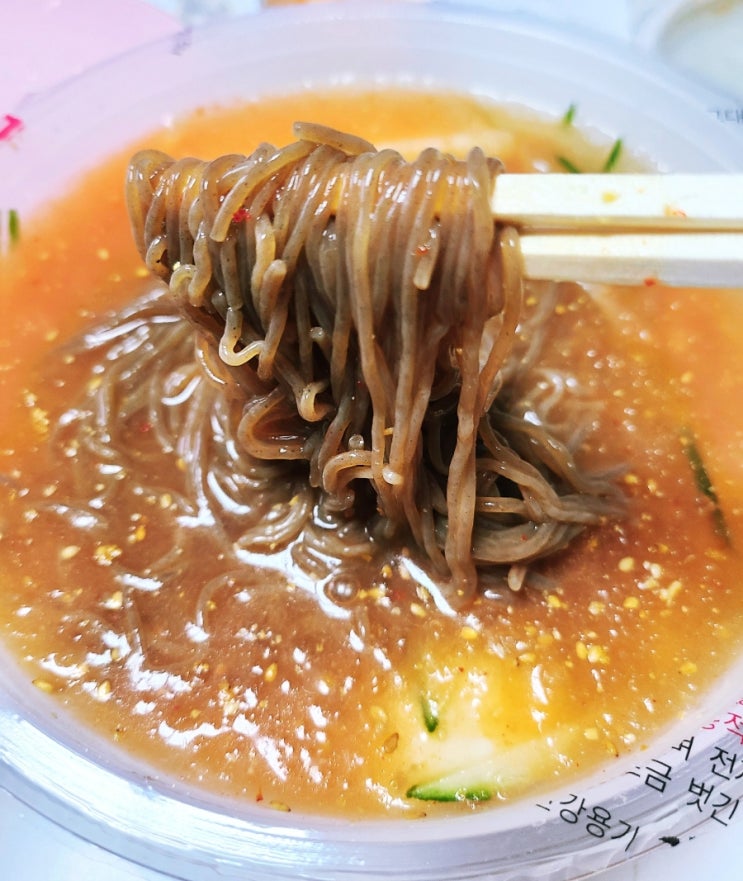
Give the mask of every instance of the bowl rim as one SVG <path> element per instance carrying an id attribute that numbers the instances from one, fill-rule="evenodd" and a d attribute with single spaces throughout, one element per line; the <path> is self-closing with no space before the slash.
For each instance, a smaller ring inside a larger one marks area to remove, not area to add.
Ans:
<path id="1" fill-rule="evenodd" d="M 207 878 L 216 864 L 225 878 L 295 877 L 297 864 L 308 878 L 358 878 L 394 877 L 402 859 L 410 860 L 413 847 L 420 864 L 405 871 L 409 879 L 457 878 L 466 870 L 473 877 L 494 878 L 527 865 L 538 868 L 538 878 L 568 879 L 628 858 L 623 841 L 588 839 L 560 820 L 558 805 L 576 784 L 556 790 L 554 806 L 514 804 L 502 822 L 483 821 L 484 814 L 445 820 L 353 821 L 268 813 L 261 807 L 236 818 L 214 808 L 211 798 L 194 794 L 188 804 L 171 796 L 168 782 L 131 769 L 125 758 L 102 758 L 95 738 L 57 730 L 52 737 L 44 731 L 43 711 L 28 714 L 17 691 L 0 687 L 0 784 L 30 806 L 84 838 L 136 862 L 189 879 Z M 11 182 L 12 198 L 24 204 L 26 177 L 17 173 L 18 155 L 30 147 L 43 156 L 48 131 L 71 148 L 95 128 L 95 121 L 70 134 L 65 131 L 65 109 L 88 89 L 97 97 L 135 66 L 163 62 L 166 76 L 182 77 L 177 60 L 197 52 L 208 53 L 241 35 L 255 46 L 282 38 L 285 48 L 308 34 L 350 33 L 349 24 L 359 28 L 359 38 L 365 46 L 392 24 L 398 42 L 419 31 L 437 35 L 442 45 L 456 33 L 478 34 L 480 52 L 486 36 L 504 38 L 601 63 L 661 96 L 675 113 L 686 112 L 715 168 L 743 169 L 739 139 L 707 114 L 711 94 L 638 51 L 595 34 L 566 31 L 527 16 L 445 3 L 361 4 L 350 2 L 267 10 L 156 41 L 118 56 L 21 105 L 25 128 L 12 149 L 0 148 L 0 175 Z M 698 827 L 671 805 L 648 800 L 640 787 L 628 792 L 626 781 L 630 760 L 580 787 L 582 795 L 636 811 L 643 824 L 635 855 L 657 846 L 660 829 L 669 834 Z M 658 130 L 677 138 L 672 117 L 658 104 Z M 695 734 L 711 749 L 718 740 L 718 731 Z M 65 154 L 53 173 L 63 176 L 72 173 Z M 703 715 L 684 723 L 694 731 L 708 719 Z M 467 844 L 459 854 L 452 844 Z M 351 85 L 372 85 L 352 78 Z M 530 843 L 524 846 L 525 829 L 529 831 Z M 74 767 L 64 770 L 72 754 Z"/>

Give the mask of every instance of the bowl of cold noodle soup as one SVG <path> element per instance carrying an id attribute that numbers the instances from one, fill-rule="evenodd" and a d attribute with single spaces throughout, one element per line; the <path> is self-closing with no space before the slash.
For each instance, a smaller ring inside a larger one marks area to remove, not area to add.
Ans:
<path id="1" fill-rule="evenodd" d="M 740 170 L 740 144 L 718 124 L 692 86 L 622 49 L 523 20 L 446 7 L 330 5 L 267 12 L 149 45 L 24 106 L 23 129 L 0 153 L 7 188 L 2 329 L 0 611 L 4 676 L 0 694 L 0 782 L 20 799 L 85 838 L 142 864 L 186 878 L 578 877 L 732 821 L 741 795 L 736 763 L 741 744 L 739 558 L 742 418 L 735 407 L 743 310 L 737 292 L 667 289 L 649 277 L 639 289 L 521 280 L 517 230 L 495 228 L 485 199 L 501 172 L 606 173 L 651 169 L 697 172 Z"/>

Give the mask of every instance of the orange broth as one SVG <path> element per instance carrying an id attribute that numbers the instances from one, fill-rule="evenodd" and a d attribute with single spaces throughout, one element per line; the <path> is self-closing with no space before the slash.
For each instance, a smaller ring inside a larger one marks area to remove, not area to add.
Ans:
<path id="1" fill-rule="evenodd" d="M 37 218 L 23 218 L 22 239 L 3 260 L 3 322 L 0 338 L 0 633 L 33 683 L 54 702 L 163 774 L 191 785 L 284 809 L 353 816 L 410 815 L 474 808 L 480 798 L 513 799 L 636 750 L 686 710 L 735 657 L 743 629 L 738 546 L 743 536 L 743 408 L 735 406 L 743 345 L 743 299 L 740 294 L 647 288 L 590 293 L 574 285 L 562 289 L 544 359 L 556 369 L 568 370 L 601 403 L 600 430 L 584 441 L 586 462 L 628 466 L 619 479 L 630 503 L 626 517 L 587 532 L 539 570 L 547 587 L 495 598 L 484 594 L 455 616 L 439 611 L 425 587 L 394 561 L 366 573 L 368 582 L 334 618 L 312 594 L 270 570 L 236 572 L 231 589 L 208 595 L 202 628 L 194 635 L 195 610 L 206 581 L 220 571 L 207 535 L 196 539 L 186 571 L 168 590 L 133 591 L 134 614 L 113 575 L 115 561 L 141 562 L 168 550 L 169 535 L 158 533 L 158 512 L 168 508 L 179 479 L 176 457 L 158 464 L 162 493 L 116 511 L 104 543 L 97 534 L 72 542 L 62 525 L 40 512 L 38 500 L 61 498 L 70 490 L 48 452 L 51 429 L 89 378 L 83 366 L 60 355 L 61 343 L 151 288 L 132 243 L 123 198 L 124 169 L 136 143 L 93 170 Z M 506 111 L 460 96 L 385 91 L 364 95 L 340 91 L 323 95 L 307 94 L 236 109 L 201 111 L 146 140 L 175 156 L 249 152 L 260 141 L 289 142 L 293 119 L 311 119 L 358 133 L 378 144 L 431 143 L 454 151 L 477 142 L 501 157 L 510 171 L 556 169 L 556 155 L 567 155 L 585 170 L 599 169 L 606 151 L 587 142 L 575 128 Z M 410 796 L 412 787 L 453 775 L 460 784 L 449 807 Z M 714 484 L 720 512 L 698 487 L 683 440 L 690 438 Z"/>

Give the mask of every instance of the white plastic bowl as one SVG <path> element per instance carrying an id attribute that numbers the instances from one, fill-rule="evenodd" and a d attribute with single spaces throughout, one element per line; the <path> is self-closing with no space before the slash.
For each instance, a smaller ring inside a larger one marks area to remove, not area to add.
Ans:
<path id="1" fill-rule="evenodd" d="M 690 796 L 694 786 L 719 785 L 711 768 L 715 751 L 740 745 L 736 708 L 743 714 L 740 665 L 676 728 L 661 735 L 651 749 L 539 799 L 447 820 L 343 821 L 280 813 L 184 791 L 71 721 L 13 670 L 12 659 L 0 656 L 0 784 L 30 806 L 75 833 L 130 860 L 184 879 L 311 879 L 329 881 L 491 879 L 567 881 L 625 861 L 722 821 L 743 792 L 743 779 L 724 785 L 727 807 L 698 809 Z M 532 21 L 441 5 L 351 3 L 273 10 L 145 47 L 102 66 L 22 108 L 24 131 L 0 151 L 3 209 L 17 208 L 23 217 L 101 157 L 196 105 L 337 84 L 403 84 L 459 90 L 557 115 L 575 101 L 586 124 L 610 138 L 620 136 L 664 169 L 690 171 L 743 170 L 741 142 L 714 119 L 701 94 L 666 70 L 627 50 L 586 36 L 556 32 Z M 603 830 L 589 819 L 597 806 L 611 819 Z M 664 788 L 649 783 L 651 772 L 668 766 Z M 677 746 L 691 738 L 695 741 L 688 757 Z M 585 808 L 575 823 L 569 811 L 582 802 Z"/>
<path id="2" fill-rule="evenodd" d="M 721 3 L 716 0 L 668 0 L 661 4 L 654 4 L 640 21 L 636 36 L 638 44 L 654 51 L 681 69 L 693 74 L 711 87 L 739 101 L 743 98 L 743 55 L 740 50 L 743 33 L 743 3 L 737 0 Z M 730 108 L 731 120 L 740 124 L 743 116 L 743 111 L 739 106 Z"/>

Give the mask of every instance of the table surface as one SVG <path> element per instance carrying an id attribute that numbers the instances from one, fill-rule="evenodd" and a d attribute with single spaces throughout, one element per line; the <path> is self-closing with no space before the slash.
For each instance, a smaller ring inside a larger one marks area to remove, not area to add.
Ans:
<path id="1" fill-rule="evenodd" d="M 215 16 L 257 11 L 259 0 L 52 0 L 0 1 L 0 122 L 8 122 L 20 102 L 91 66 L 128 49 Z M 78 838 L 26 807 L 0 788 L 0 864 L 3 878 L 33 881 L 83 881 L 103 878 L 107 881 L 163 881 L 164 876 L 131 863 Z M 743 836 L 733 828 L 710 829 L 697 838 L 673 848 L 665 846 L 627 865 L 593 876 L 596 881 L 654 881 L 661 877 L 672 877 L 677 881 L 730 881 L 739 877 L 743 856 Z M 523 0 L 515 6 L 542 16 L 555 16 L 626 39 L 635 39 L 645 22 L 651 29 L 660 4 L 670 5 L 674 0 L 562 0 Z M 740 125 L 743 118 L 731 89 L 730 124 Z M 704 77 L 704 57 L 691 59 Z M 500 3 L 507 8 L 514 8 L 514 3 Z"/>

